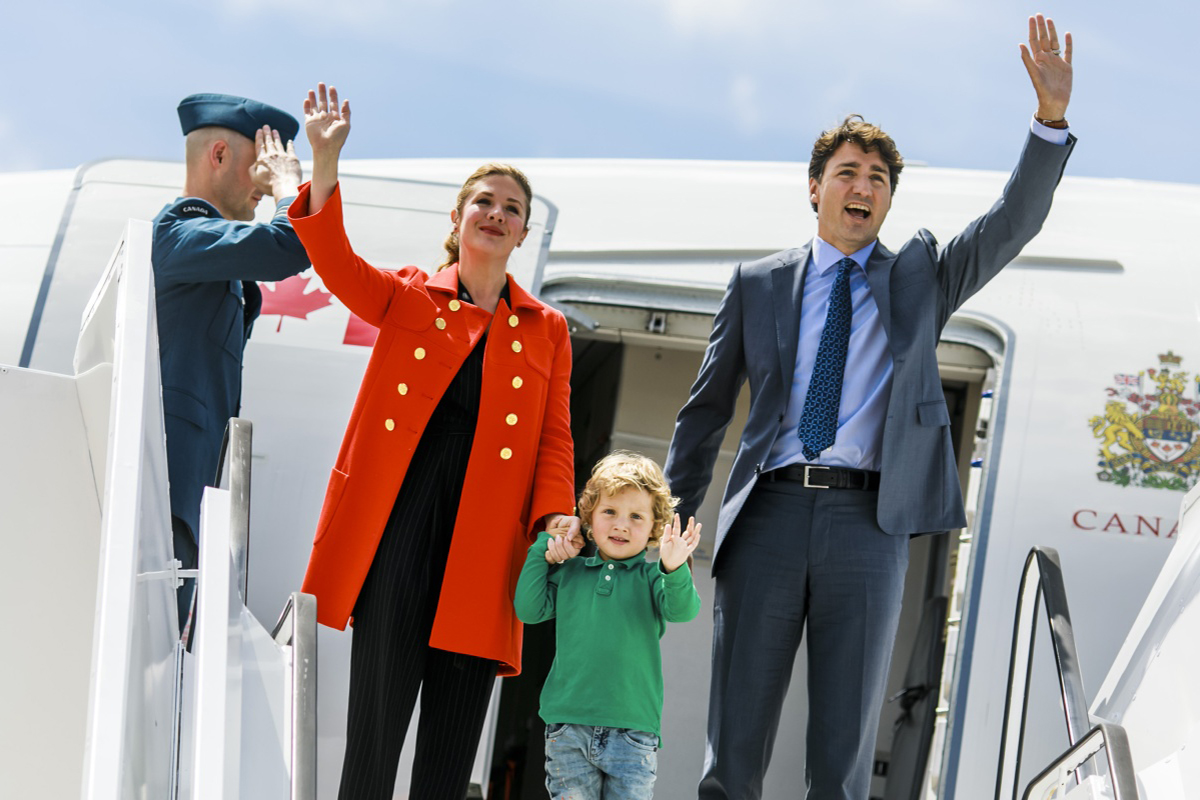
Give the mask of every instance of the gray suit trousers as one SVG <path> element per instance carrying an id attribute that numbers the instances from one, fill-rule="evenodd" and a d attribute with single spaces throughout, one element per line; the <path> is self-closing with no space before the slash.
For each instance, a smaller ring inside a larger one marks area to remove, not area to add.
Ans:
<path id="1" fill-rule="evenodd" d="M 698 792 L 702 800 L 748 800 L 761 797 L 795 657 L 807 625 L 809 715 L 807 737 L 806 772 L 809 800 L 867 800 L 874 757 L 875 739 L 901 607 L 909 537 L 884 534 L 877 522 L 878 491 L 804 489 L 798 482 L 759 480 L 737 519 L 715 565 L 714 643 L 705 768 Z"/>

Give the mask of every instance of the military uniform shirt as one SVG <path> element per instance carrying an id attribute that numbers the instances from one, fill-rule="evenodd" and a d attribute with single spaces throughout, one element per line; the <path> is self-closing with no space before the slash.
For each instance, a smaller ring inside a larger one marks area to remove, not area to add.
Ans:
<path id="1" fill-rule="evenodd" d="M 225 426 L 240 411 L 242 352 L 263 301 L 256 280 L 278 281 L 299 273 L 309 266 L 308 258 L 285 212 L 294 198 L 282 198 L 269 225 L 226 220 L 212 204 L 195 197 L 183 197 L 167 205 L 154 220 L 152 252 L 172 514 L 183 520 L 197 537 L 202 488 L 213 480 Z"/>

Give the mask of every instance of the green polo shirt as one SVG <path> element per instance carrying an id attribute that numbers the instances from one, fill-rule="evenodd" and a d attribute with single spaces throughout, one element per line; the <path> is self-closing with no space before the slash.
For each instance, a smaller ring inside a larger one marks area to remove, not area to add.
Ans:
<path id="1" fill-rule="evenodd" d="M 667 622 L 686 622 L 696 617 L 701 603 L 686 562 L 672 573 L 663 573 L 658 563 L 646 562 L 644 553 L 624 560 L 607 561 L 598 556 L 573 558 L 560 565 L 549 565 L 544 558 L 551 536 L 542 532 L 530 547 L 517 585 L 514 603 L 517 616 L 528 625 L 556 618 L 556 656 L 541 695 L 540 717 L 548 724 L 564 723 L 641 730 L 661 736 L 663 681 L 660 644 Z"/>

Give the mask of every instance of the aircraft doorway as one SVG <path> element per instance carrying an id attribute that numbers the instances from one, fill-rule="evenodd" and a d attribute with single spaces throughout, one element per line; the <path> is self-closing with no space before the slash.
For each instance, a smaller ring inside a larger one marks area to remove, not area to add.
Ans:
<path id="1" fill-rule="evenodd" d="M 597 458 L 612 449 L 623 447 L 664 462 L 677 413 L 687 397 L 703 356 L 704 341 L 657 343 L 654 336 L 624 331 L 608 337 L 573 339 L 572 426 L 576 441 L 576 484 L 580 489 Z M 903 613 L 889 681 L 889 696 L 910 690 L 883 709 L 877 747 L 877 775 L 872 784 L 872 798 L 913 798 L 927 776 L 925 766 L 938 716 L 947 615 L 960 604 L 952 601 L 959 548 L 958 531 L 947 535 L 912 539 Z M 696 554 L 695 579 L 703 604 L 698 618 L 683 625 L 669 625 L 662 642 L 665 690 L 663 734 L 655 796 L 669 800 L 693 797 L 702 769 L 709 686 L 713 596 L 710 546 L 720 500 L 748 409 L 748 392 L 743 392 L 715 464 L 713 482 L 698 515 L 707 532 Z M 491 781 L 485 796 L 492 800 L 528 800 L 545 798 L 543 725 L 538 715 L 538 695 L 554 657 L 554 622 L 525 627 L 522 675 L 503 681 L 492 755 Z M 954 443 L 964 487 L 968 485 L 980 430 L 981 397 L 994 361 L 983 348 L 945 341 L 938 351 Z M 806 712 L 803 646 L 785 708 L 763 796 L 791 796 L 802 783 Z"/>

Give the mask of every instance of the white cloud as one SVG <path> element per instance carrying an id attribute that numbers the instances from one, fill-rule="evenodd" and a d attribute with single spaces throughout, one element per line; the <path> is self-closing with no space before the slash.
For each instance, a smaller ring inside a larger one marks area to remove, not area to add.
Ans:
<path id="1" fill-rule="evenodd" d="M 751 75 L 742 74 L 735 77 L 730 88 L 730 103 L 736 127 L 739 132 L 748 137 L 754 136 L 760 133 L 764 123 L 761 98 L 757 81 Z"/>
<path id="2" fill-rule="evenodd" d="M 669 21 L 678 32 L 685 34 L 693 34 L 707 32 L 727 33 L 733 30 L 752 31 L 758 27 L 757 23 L 771 6 L 778 5 L 774 0 L 767 0 L 760 2 L 732 2 L 728 0 L 664 0 Z"/>

